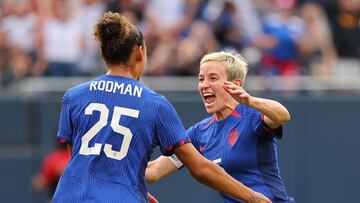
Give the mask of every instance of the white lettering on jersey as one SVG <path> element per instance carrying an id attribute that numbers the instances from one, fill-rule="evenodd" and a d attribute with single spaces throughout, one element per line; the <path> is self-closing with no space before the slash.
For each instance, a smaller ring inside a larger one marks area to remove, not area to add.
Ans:
<path id="1" fill-rule="evenodd" d="M 109 92 L 113 92 L 112 91 L 114 88 L 114 82 L 111 81 L 107 81 L 105 89 L 105 91 Z"/>
<path id="2" fill-rule="evenodd" d="M 142 87 L 137 86 L 135 85 L 133 93 L 133 95 L 135 95 L 140 98 L 142 93 Z"/>
<path id="3" fill-rule="evenodd" d="M 136 85 L 121 83 L 110 81 L 101 80 L 99 81 L 92 81 L 90 84 L 89 91 L 96 91 L 94 90 L 100 91 L 104 91 L 108 92 L 117 93 L 125 95 L 135 96 L 140 98 L 142 94 L 142 87 L 140 87 Z M 125 91 L 124 89 L 125 87 Z"/>
<path id="4" fill-rule="evenodd" d="M 120 83 L 120 84 L 116 82 L 115 85 L 114 90 L 113 88 L 113 93 L 115 93 L 118 89 L 119 91 L 120 92 L 118 93 L 123 94 L 124 84 L 125 83 Z"/>
<path id="5" fill-rule="evenodd" d="M 91 81 L 90 87 L 90 91 L 94 90 L 98 90 L 96 88 L 96 86 L 98 82 L 97 81 L 93 81 L 92 83 Z"/>
<path id="6" fill-rule="evenodd" d="M 128 94 L 132 96 L 133 96 L 132 93 L 132 86 L 131 85 L 127 85 L 125 90 L 124 94 Z"/>
<path id="7" fill-rule="evenodd" d="M 106 85 L 105 81 L 102 80 L 98 82 L 97 86 L 98 90 L 104 91 L 105 87 L 105 83 Z"/>

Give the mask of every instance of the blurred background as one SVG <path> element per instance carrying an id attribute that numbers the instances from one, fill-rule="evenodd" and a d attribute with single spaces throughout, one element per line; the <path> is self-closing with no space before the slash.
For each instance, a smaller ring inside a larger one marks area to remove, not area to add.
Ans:
<path id="1" fill-rule="evenodd" d="M 92 34 L 95 21 L 107 10 L 116 11 L 129 17 L 144 34 L 148 49 L 148 62 L 142 82 L 163 94 L 173 103 L 186 127 L 207 116 L 196 90 L 199 59 L 206 53 L 226 49 L 236 50 L 244 56 L 250 68 L 245 87 L 252 95 L 275 99 L 287 106 L 293 118 L 285 127 L 283 139 L 278 141 L 280 166 L 287 192 L 300 203 L 336 203 L 358 202 L 354 197 L 359 192 L 360 170 L 360 136 L 358 126 L 360 111 L 360 0 L 354 0 L 62 0 L 0 0 L 0 195 L 0 202 L 22 202 L 37 203 L 48 202 L 57 179 L 68 158 L 63 149 L 55 142 L 62 94 L 68 88 L 107 72 L 100 58 L 99 49 Z M 216 192 L 201 186 L 184 169 L 149 187 L 151 192 L 162 202 L 202 202 L 211 203 L 220 202 Z M 160 154 L 156 150 L 153 159 Z"/>

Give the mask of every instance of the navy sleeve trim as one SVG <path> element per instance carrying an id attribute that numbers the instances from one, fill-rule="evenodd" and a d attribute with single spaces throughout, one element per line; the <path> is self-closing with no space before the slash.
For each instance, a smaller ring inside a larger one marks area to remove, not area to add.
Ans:
<path id="1" fill-rule="evenodd" d="M 63 136 L 57 136 L 57 141 L 61 143 L 72 144 L 72 142 L 65 137 Z"/>
<path id="2" fill-rule="evenodd" d="M 274 137 L 278 139 L 281 139 L 283 134 L 283 127 L 282 125 L 279 127 L 275 129 L 272 129 L 265 123 L 264 118 L 265 115 L 263 114 L 261 114 L 261 120 L 263 124 L 262 127 L 264 134 L 265 135 Z"/>

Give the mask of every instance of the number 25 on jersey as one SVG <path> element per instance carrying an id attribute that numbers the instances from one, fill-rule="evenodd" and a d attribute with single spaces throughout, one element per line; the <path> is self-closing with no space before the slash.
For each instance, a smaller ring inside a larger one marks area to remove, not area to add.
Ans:
<path id="1" fill-rule="evenodd" d="M 127 155 L 129 147 L 132 137 L 132 133 L 130 129 L 119 124 L 120 118 L 122 115 L 132 117 L 137 119 L 139 115 L 139 111 L 134 109 L 120 107 L 114 106 L 113 114 L 110 125 L 113 131 L 124 136 L 123 141 L 121 145 L 120 151 L 114 151 L 111 144 L 105 143 L 104 150 L 107 157 L 118 160 L 123 159 Z M 92 138 L 94 138 L 99 131 L 108 124 L 109 110 L 106 105 L 99 103 L 91 103 L 86 107 L 85 111 L 85 115 L 92 115 L 93 111 L 97 111 L 100 112 L 100 117 L 98 122 L 93 126 L 82 136 L 81 141 L 81 145 L 79 154 L 86 155 L 99 155 L 101 151 L 102 145 L 101 143 L 95 143 L 94 147 L 89 147 L 89 143 Z"/>

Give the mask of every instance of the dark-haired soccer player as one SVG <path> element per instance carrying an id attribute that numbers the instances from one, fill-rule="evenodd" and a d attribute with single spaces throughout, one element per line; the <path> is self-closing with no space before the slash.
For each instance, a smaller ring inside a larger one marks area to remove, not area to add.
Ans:
<path id="1" fill-rule="evenodd" d="M 215 164 L 201 156 L 191 144 L 179 118 L 172 105 L 162 96 L 151 90 L 138 81 L 143 71 L 146 60 L 146 48 L 143 37 L 139 30 L 124 17 L 116 13 L 107 12 L 96 24 L 95 35 L 101 46 L 101 52 L 108 68 L 107 74 L 68 90 L 63 97 L 59 128 L 57 137 L 71 145 L 72 157 L 59 182 L 53 199 L 53 203 L 62 202 L 66 203 L 77 202 L 99 202 L 134 203 L 147 202 L 147 189 L 144 176 L 147 163 L 154 147 L 159 145 L 164 155 L 175 153 L 188 168 L 193 176 L 199 181 L 215 189 L 250 203 L 260 202 L 265 203 L 271 202 L 264 196 L 253 191 L 230 176 Z"/>
<path id="2" fill-rule="evenodd" d="M 216 52 L 205 55 L 202 59 L 200 63 L 199 83 L 198 90 L 208 113 L 213 115 L 195 124 L 187 130 L 187 134 L 191 139 L 193 144 L 199 152 L 209 159 L 223 167 L 227 173 L 250 188 L 263 194 L 275 203 L 294 203 L 293 199 L 287 196 L 279 171 L 276 151 L 277 153 L 276 143 L 274 139 L 282 137 L 282 125 L 290 119 L 290 115 L 285 107 L 276 101 L 253 97 L 246 92 L 242 87 L 247 73 L 247 64 L 240 55 L 232 52 Z M 182 166 L 181 162 L 175 155 L 171 158 L 165 157 L 160 157 L 154 161 L 149 163 L 146 173 L 146 178 L 148 182 L 154 182 L 170 173 L 175 171 Z M 223 202 L 230 203 L 239 203 L 243 201 L 221 193 Z"/>

